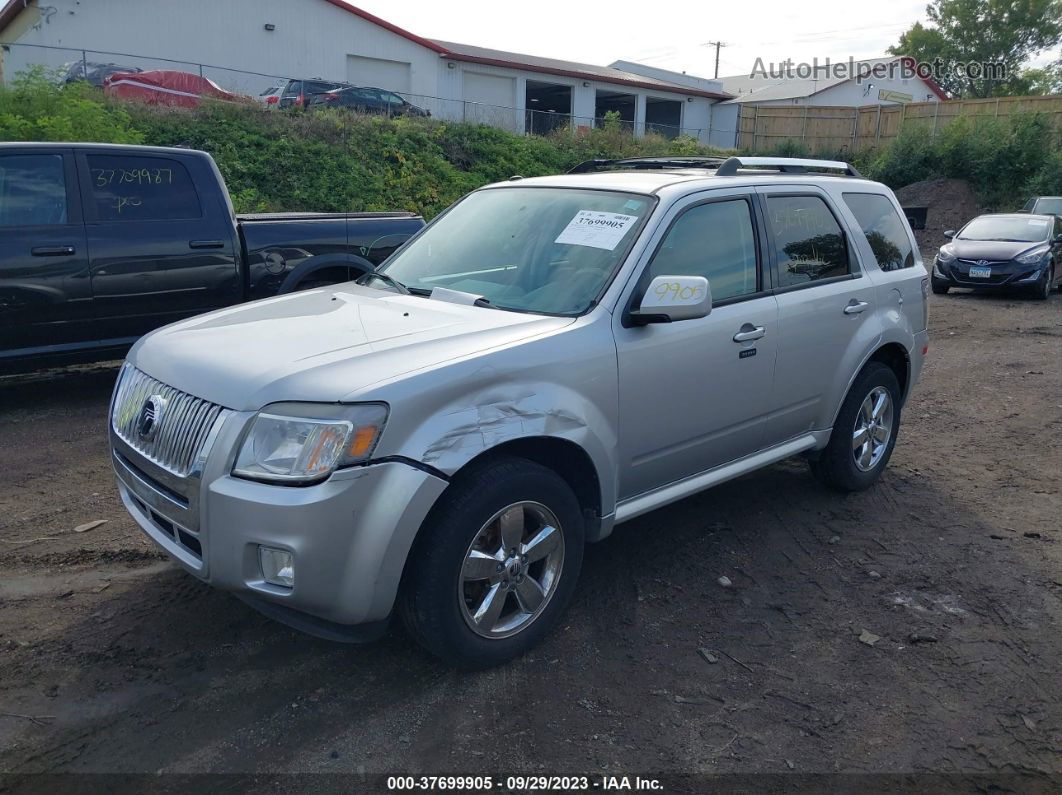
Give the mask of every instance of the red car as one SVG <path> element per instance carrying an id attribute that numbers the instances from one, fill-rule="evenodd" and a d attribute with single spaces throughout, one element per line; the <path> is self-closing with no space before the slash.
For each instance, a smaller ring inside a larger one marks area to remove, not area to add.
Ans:
<path id="1" fill-rule="evenodd" d="M 210 80 L 194 73 L 164 70 L 155 70 L 136 73 L 121 72 L 110 75 L 104 81 L 104 91 L 106 95 L 127 99 L 134 99 L 151 104 L 190 107 L 197 107 L 202 97 L 225 101 L 246 101 L 246 97 L 226 91 Z"/>

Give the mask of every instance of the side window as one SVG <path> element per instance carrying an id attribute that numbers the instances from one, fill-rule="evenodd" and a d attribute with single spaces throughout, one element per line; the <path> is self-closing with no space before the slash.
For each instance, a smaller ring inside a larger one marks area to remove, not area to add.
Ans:
<path id="1" fill-rule="evenodd" d="M 708 279 L 714 303 L 728 299 L 757 292 L 757 263 L 755 235 L 751 217 L 751 206 L 745 198 L 707 203 L 690 208 L 679 217 L 668 231 L 649 267 L 650 278 L 663 275 L 703 276 Z"/>
<path id="2" fill-rule="evenodd" d="M 847 275 L 849 271 L 849 260 L 844 236 L 840 226 L 825 202 L 818 196 L 768 196 L 767 200 L 768 214 L 776 250 L 780 288 L 806 284 L 813 281 Z"/>
<path id="3" fill-rule="evenodd" d="M 884 195 L 864 193 L 844 193 L 844 200 L 859 223 L 873 252 L 879 267 L 884 271 L 913 267 L 915 259 L 912 245 L 902 221 L 891 202 Z"/>
<path id="4" fill-rule="evenodd" d="M 38 155 L 0 155 L 0 226 L 18 226 L 59 225 L 67 223 L 67 201 L 63 157 L 59 154 L 42 154 Z"/>
<path id="5" fill-rule="evenodd" d="M 305 85 L 304 91 L 308 98 L 310 98 L 315 95 L 325 93 L 340 87 L 332 83 L 316 82 L 307 82 Z"/>
<path id="6" fill-rule="evenodd" d="M 168 158 L 115 155 L 88 155 L 92 195 L 99 221 L 120 221 L 193 219 L 202 217 L 200 201 L 190 176 L 182 163 Z"/>

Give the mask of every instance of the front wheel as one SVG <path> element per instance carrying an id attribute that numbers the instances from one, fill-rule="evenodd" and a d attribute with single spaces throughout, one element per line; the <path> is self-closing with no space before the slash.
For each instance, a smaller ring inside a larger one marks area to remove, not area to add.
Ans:
<path id="1" fill-rule="evenodd" d="M 870 362 L 860 373 L 845 399 L 834 425 L 828 445 L 817 459 L 810 462 L 812 473 L 820 482 L 839 491 L 852 492 L 864 490 L 877 480 L 887 465 L 895 445 L 900 422 L 900 388 L 895 374 L 889 367 L 879 362 Z"/>
<path id="2" fill-rule="evenodd" d="M 931 283 L 931 288 L 933 293 L 939 295 L 944 295 L 948 294 L 950 287 L 949 285 L 938 282 L 934 280 Z"/>
<path id="3" fill-rule="evenodd" d="M 466 669 L 488 668 L 519 656 L 538 643 L 556 623 L 572 596 L 581 566 L 585 536 L 580 504 L 568 484 L 551 470 L 522 458 L 501 458 L 456 478 L 422 529 L 405 574 L 399 609 L 408 631 L 422 645 L 451 665 Z"/>
<path id="4" fill-rule="evenodd" d="M 1035 289 L 1034 297 L 1039 300 L 1048 300 L 1053 289 L 1054 273 L 1054 267 L 1052 263 L 1045 271 L 1042 283 L 1039 283 Z"/>

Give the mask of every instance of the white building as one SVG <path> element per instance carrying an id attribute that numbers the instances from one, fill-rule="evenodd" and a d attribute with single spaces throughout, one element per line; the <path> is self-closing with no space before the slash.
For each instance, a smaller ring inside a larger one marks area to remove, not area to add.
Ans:
<path id="1" fill-rule="evenodd" d="M 723 91 L 721 82 L 627 64 L 605 67 L 531 56 L 423 38 L 340 0 L 9 0 L 0 11 L 0 69 L 5 80 L 34 63 L 56 67 L 76 60 L 199 72 L 229 90 L 255 95 L 280 78 L 319 78 L 393 90 L 441 118 L 486 122 L 517 131 L 543 132 L 571 121 L 576 127 L 595 125 L 609 111 L 618 112 L 623 123 L 638 134 L 650 128 L 667 135 L 688 134 L 706 142 L 712 137 L 714 105 L 732 97 Z"/>
<path id="2" fill-rule="evenodd" d="M 734 95 L 731 104 L 838 106 L 856 107 L 874 104 L 889 104 L 946 100 L 946 95 L 932 79 L 918 77 L 914 72 L 914 60 L 906 56 L 891 56 L 859 61 L 845 61 L 815 65 L 792 65 L 785 69 L 779 65 L 757 64 L 750 73 L 720 78 L 726 92 Z"/>

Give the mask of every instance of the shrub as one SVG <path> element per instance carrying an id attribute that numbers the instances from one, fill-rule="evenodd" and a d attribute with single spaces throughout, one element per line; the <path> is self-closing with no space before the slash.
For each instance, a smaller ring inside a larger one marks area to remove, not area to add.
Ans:
<path id="1" fill-rule="evenodd" d="M 1002 118 L 958 119 L 948 124 L 934 138 L 924 129 L 907 127 L 892 142 L 867 156 L 866 174 L 895 188 L 934 177 L 947 177 L 967 180 L 973 185 L 982 204 L 989 209 L 1015 209 L 1023 204 L 1031 186 L 1051 183 L 1051 170 L 1056 168 L 1059 134 L 1044 114 L 1026 113 Z"/>
<path id="2" fill-rule="evenodd" d="M 141 143 L 141 136 L 131 123 L 130 117 L 121 106 L 102 102 L 98 92 L 84 82 L 62 87 L 56 75 L 38 67 L 20 75 L 8 88 L 0 89 L 0 140 L 75 141 L 124 143 Z"/>
<path id="3" fill-rule="evenodd" d="M 492 127 L 434 119 L 357 116 L 336 109 L 312 113 L 266 110 L 256 106 L 209 102 L 193 110 L 112 101 L 87 84 L 61 85 L 56 76 L 35 69 L 0 90 L 0 140 L 89 141 L 196 147 L 211 152 L 222 171 L 237 211 L 343 211 L 409 209 L 431 217 L 470 189 L 515 175 L 530 176 L 563 172 L 584 160 L 668 155 L 691 156 L 728 154 L 684 135 L 670 139 L 654 134 L 633 138 L 617 114 L 607 114 L 600 127 L 560 127 L 544 137 L 521 135 Z M 1026 113 L 1002 120 L 954 121 L 933 139 L 923 130 L 909 129 L 876 152 L 818 151 L 813 156 L 854 160 L 861 171 L 894 187 L 941 175 L 972 180 L 987 207 L 1019 206 L 1030 192 L 1062 194 L 1062 156 L 1058 151 L 1059 138 L 1046 117 Z M 808 149 L 798 141 L 787 141 L 768 154 L 808 157 Z"/>
<path id="4" fill-rule="evenodd" d="M 1057 196 L 1062 195 L 1062 150 L 1055 149 L 1047 158 L 1042 168 L 1035 173 L 1023 186 L 1022 195 L 1026 196 L 1053 195 Z"/>

